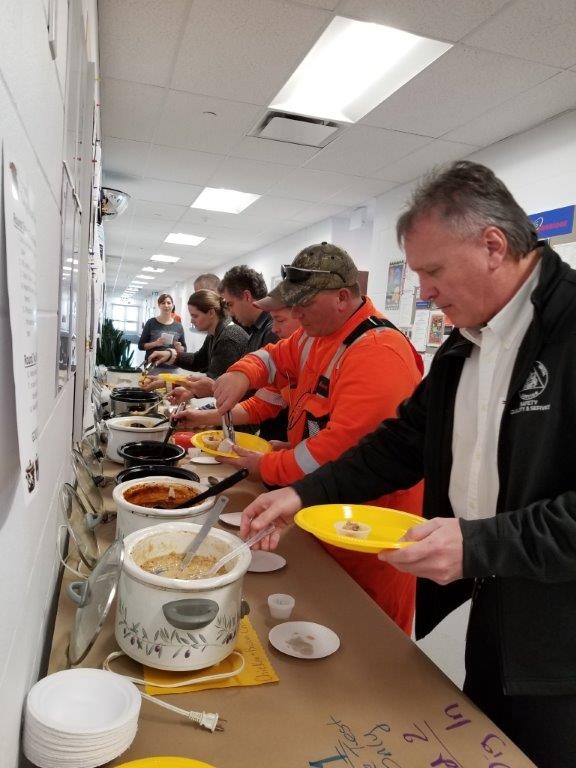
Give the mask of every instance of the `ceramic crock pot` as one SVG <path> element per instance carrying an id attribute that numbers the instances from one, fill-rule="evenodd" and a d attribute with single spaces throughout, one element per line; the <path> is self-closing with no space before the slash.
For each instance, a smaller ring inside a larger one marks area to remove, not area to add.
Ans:
<path id="1" fill-rule="evenodd" d="M 118 448 L 123 445 L 141 441 L 149 441 L 162 442 L 169 428 L 168 422 L 155 426 L 159 420 L 157 416 L 152 417 L 146 416 L 134 415 L 112 418 L 105 422 L 108 433 L 106 453 L 107 458 L 118 463 L 124 463 L 124 458 L 118 454 Z"/>
<path id="2" fill-rule="evenodd" d="M 124 560 L 118 585 L 115 635 L 120 648 L 131 658 L 148 666 L 169 671 L 190 671 L 212 666 L 228 656 L 234 649 L 240 619 L 250 610 L 242 598 L 243 579 L 251 560 L 250 550 L 244 548 L 236 558 L 224 566 L 228 572 L 213 577 L 187 580 L 172 579 L 144 571 L 139 565 L 150 558 L 174 552 L 183 553 L 201 527 L 196 523 L 165 523 L 132 533 L 124 539 Z M 239 538 L 225 531 L 213 529 L 200 547 L 198 554 L 220 557 L 242 543 Z"/>
<path id="3" fill-rule="evenodd" d="M 138 413 L 158 405 L 162 399 L 160 395 L 154 392 L 147 392 L 139 388 L 118 388 L 113 390 L 110 396 L 110 413 L 111 417 L 116 417 Z"/>
<path id="4" fill-rule="evenodd" d="M 167 487 L 173 486 L 176 492 L 178 486 L 190 487 L 199 493 L 207 490 L 209 486 L 198 482 L 164 476 L 152 476 L 150 477 L 126 481 L 115 486 L 113 490 L 113 499 L 117 512 L 116 534 L 117 538 L 122 538 L 135 531 L 168 522 L 190 522 L 201 523 L 205 521 L 207 511 L 215 504 L 215 497 L 211 497 L 197 505 L 181 509 L 162 509 L 144 506 L 125 499 L 125 492 L 130 491 L 129 496 L 134 494 L 139 490 L 153 490 L 158 487 Z"/>
<path id="5" fill-rule="evenodd" d="M 122 444 L 117 448 L 117 452 L 124 464 L 125 468 L 147 464 L 163 464 L 167 466 L 174 466 L 179 461 L 187 455 L 185 449 L 170 442 L 164 446 L 161 442 L 146 440 Z"/>

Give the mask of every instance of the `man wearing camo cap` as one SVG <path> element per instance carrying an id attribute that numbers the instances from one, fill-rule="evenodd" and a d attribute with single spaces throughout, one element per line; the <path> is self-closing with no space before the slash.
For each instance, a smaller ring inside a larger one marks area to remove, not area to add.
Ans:
<path id="1" fill-rule="evenodd" d="M 338 246 L 324 242 L 303 249 L 290 265 L 281 266 L 282 282 L 257 304 L 260 308 L 268 311 L 288 305 L 302 326 L 287 339 L 268 345 L 236 362 L 215 383 L 215 395 L 220 412 L 227 411 L 240 401 L 246 391 L 272 384 L 278 371 L 288 379 L 288 439 L 291 447 L 263 455 L 236 449 L 242 458 L 228 462 L 249 468 L 252 474 L 271 486 L 286 486 L 332 460 L 378 426 L 383 419 L 394 415 L 398 404 L 411 393 L 421 377 L 421 361 L 406 338 L 382 317 L 368 297 L 361 296 L 358 269 L 349 254 Z M 376 556 L 329 548 L 330 552 L 396 622 L 407 632 L 411 630 L 414 599 L 414 579 L 382 566 Z M 422 488 L 416 487 L 381 497 L 375 503 L 420 514 Z"/>

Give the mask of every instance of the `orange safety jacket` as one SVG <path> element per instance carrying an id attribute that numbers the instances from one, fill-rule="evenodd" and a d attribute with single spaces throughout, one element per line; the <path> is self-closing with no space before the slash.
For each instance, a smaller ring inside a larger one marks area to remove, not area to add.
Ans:
<path id="1" fill-rule="evenodd" d="M 286 486 L 325 463 L 336 458 L 379 425 L 382 420 L 394 416 L 399 403 L 411 394 L 421 377 L 421 360 L 407 339 L 395 329 L 378 326 L 366 331 L 348 346 L 343 343 L 359 324 L 371 317 L 383 317 L 367 297 L 363 304 L 338 331 L 328 336 L 311 338 L 301 329 L 285 339 L 245 356 L 231 366 L 228 371 L 240 371 L 246 375 L 252 388 L 275 388 L 259 390 L 258 396 L 241 403 L 248 412 L 251 424 L 274 414 L 285 399 L 289 408 L 288 437 L 292 447 L 263 455 L 260 464 L 260 475 L 268 485 Z M 411 631 L 416 581 L 379 561 L 376 556 L 339 549 L 326 545 L 327 549 L 406 632 Z M 421 514 L 422 487 L 418 486 L 384 496 L 372 503 Z M 280 391 L 282 397 L 273 402 Z"/>

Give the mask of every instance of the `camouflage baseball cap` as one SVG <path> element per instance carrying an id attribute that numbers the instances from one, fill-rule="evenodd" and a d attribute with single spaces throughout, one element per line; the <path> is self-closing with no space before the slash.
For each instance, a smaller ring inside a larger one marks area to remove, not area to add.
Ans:
<path id="1" fill-rule="evenodd" d="M 278 284 L 275 288 L 270 291 L 266 297 L 252 302 L 253 306 L 257 307 L 265 311 L 275 310 L 284 308 L 287 306 L 282 296 L 281 288 L 281 284 Z"/>
<path id="2" fill-rule="evenodd" d="M 358 269 L 347 252 L 335 245 L 325 242 L 309 246 L 301 251 L 290 265 L 283 265 L 281 269 L 283 280 L 271 293 L 275 293 L 274 302 L 279 306 L 294 306 L 302 304 L 310 300 L 319 292 L 325 290 L 336 290 L 343 287 L 352 287 L 358 283 Z"/>

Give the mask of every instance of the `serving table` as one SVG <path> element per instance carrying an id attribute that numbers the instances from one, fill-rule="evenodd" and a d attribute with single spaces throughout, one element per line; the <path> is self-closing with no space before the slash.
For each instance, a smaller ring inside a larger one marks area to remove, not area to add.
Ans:
<path id="1" fill-rule="evenodd" d="M 288 562 L 283 569 L 268 573 L 247 573 L 244 579 L 244 595 L 249 604 L 251 622 L 280 681 L 251 687 L 228 687 L 160 697 L 181 708 L 217 713 L 225 720 L 223 732 L 210 733 L 179 716 L 143 700 L 137 736 L 129 750 L 108 765 L 115 766 L 140 758 L 165 755 L 193 758 L 220 768 L 419 768 L 443 766 L 447 768 L 521 768 L 534 765 L 490 720 L 486 718 L 340 567 L 312 536 L 293 526 L 282 538 L 278 551 Z M 266 596 L 277 591 L 294 595 L 296 602 L 290 621 L 305 620 L 327 626 L 339 635 L 341 645 L 335 653 L 322 659 L 299 659 L 277 651 L 268 641 L 268 633 L 278 622 L 270 617 Z M 66 586 L 74 577 L 64 573 L 49 665 L 49 674 L 68 667 L 66 650 L 76 608 L 66 594 Z M 105 657 L 116 649 L 113 610 L 82 666 L 100 667 Z M 264 488 L 258 483 L 246 480 L 226 492 L 231 499 L 226 511 L 239 511 Z M 234 470 L 226 465 L 185 465 L 205 479 L 209 474 L 222 479 Z M 142 678 L 142 667 L 128 659 L 115 663 L 114 670 Z M 115 538 L 113 522 L 96 529 L 102 550 Z M 105 474 L 115 474 L 121 467 L 106 461 Z"/>

